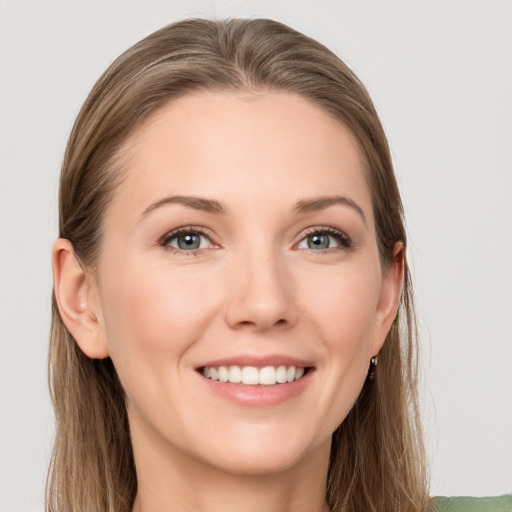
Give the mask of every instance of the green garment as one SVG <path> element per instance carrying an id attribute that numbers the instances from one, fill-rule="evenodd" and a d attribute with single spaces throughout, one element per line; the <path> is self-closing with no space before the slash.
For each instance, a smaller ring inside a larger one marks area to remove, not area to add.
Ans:
<path id="1" fill-rule="evenodd" d="M 434 498 L 432 512 L 512 512 L 512 494 L 508 494 L 503 496 L 493 497 L 476 498 L 474 497 L 438 497 Z"/>

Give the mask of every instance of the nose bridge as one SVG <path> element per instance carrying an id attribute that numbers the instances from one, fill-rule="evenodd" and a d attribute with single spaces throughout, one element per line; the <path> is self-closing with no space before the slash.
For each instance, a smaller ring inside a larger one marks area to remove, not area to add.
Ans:
<path id="1" fill-rule="evenodd" d="M 270 241 L 260 239 L 244 246 L 235 251 L 233 266 L 228 277 L 231 291 L 226 308 L 226 320 L 233 328 L 250 327 L 255 330 L 265 330 L 277 325 L 288 325 L 294 322 L 296 318 L 292 292 L 293 284 L 286 265 L 286 258 L 278 247 Z"/>

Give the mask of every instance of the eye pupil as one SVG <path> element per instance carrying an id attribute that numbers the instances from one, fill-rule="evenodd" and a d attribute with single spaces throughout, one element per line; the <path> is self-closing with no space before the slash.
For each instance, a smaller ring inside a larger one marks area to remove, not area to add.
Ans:
<path id="1" fill-rule="evenodd" d="M 187 250 L 188 249 L 198 249 L 200 245 L 200 236 L 193 234 L 188 234 L 180 236 L 177 239 L 178 248 Z"/>
<path id="2" fill-rule="evenodd" d="M 325 249 L 329 248 L 329 236 L 324 234 L 315 234 L 308 237 L 308 247 L 311 249 Z"/>

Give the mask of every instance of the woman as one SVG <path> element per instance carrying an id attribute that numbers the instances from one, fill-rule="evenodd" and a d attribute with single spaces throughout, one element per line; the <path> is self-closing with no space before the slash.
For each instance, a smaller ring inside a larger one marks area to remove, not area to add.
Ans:
<path id="1" fill-rule="evenodd" d="M 52 252 L 55 284 L 50 359 L 52 392 L 57 418 L 57 435 L 48 485 L 48 510 L 156 511 L 161 510 L 405 510 L 430 510 L 416 392 L 415 326 L 401 205 L 385 135 L 367 92 L 350 70 L 325 47 L 279 23 L 265 20 L 215 22 L 191 19 L 162 29 L 128 50 L 101 76 L 80 112 L 69 141 L 61 176 L 59 237 Z"/>

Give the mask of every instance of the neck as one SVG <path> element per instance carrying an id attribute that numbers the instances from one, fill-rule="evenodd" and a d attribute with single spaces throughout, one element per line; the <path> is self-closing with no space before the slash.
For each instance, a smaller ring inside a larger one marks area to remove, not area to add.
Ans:
<path id="1" fill-rule="evenodd" d="M 237 474 L 224 471 L 204 463 L 173 447 L 155 444 L 132 432 L 132 436 L 138 483 L 138 491 L 132 512 L 238 512 L 242 510 L 248 512 L 328 512 L 325 494 L 330 446 L 323 446 L 290 468 L 270 474 Z"/>
<path id="2" fill-rule="evenodd" d="M 324 492 L 314 493 L 305 483 L 296 485 L 277 475 L 271 475 L 264 477 L 238 477 L 231 475 L 221 478 L 217 477 L 210 480 L 209 484 L 196 478 L 176 485 L 177 481 L 167 481 L 166 486 L 155 482 L 150 485 L 142 485 L 139 489 L 132 512 L 221 512 L 238 512 L 242 510 L 246 512 L 318 512 L 328 512 Z"/>

